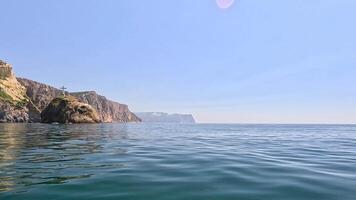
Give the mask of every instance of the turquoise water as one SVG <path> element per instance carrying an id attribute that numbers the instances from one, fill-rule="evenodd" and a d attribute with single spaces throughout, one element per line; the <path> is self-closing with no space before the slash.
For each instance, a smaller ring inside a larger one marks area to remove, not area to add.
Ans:
<path id="1" fill-rule="evenodd" d="M 295 199 L 326 200 L 356 200 L 356 126 L 346 125 L 226 125 L 202 124 L 193 125 L 153 124 L 125 124 L 72 125 L 12 124 L 0 124 L 0 199 L 36 200 L 67 199 L 80 200 L 101 199 L 140 200 L 155 199 L 173 200 L 177 199 L 188 200 L 226 200 L 291 200 Z"/>

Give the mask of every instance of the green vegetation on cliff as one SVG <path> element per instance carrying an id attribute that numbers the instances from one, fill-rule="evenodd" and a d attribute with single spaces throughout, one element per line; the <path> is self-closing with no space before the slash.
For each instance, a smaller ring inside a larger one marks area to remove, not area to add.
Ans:
<path id="1" fill-rule="evenodd" d="M 14 99 L 0 88 L 0 99 L 5 101 L 8 102 L 12 102 L 13 100 Z"/>

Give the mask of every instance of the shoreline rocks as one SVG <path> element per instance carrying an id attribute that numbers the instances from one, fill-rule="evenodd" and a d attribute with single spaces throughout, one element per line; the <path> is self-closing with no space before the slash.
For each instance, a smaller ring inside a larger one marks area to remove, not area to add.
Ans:
<path id="1" fill-rule="evenodd" d="M 26 112 L 29 111 L 25 108 L 18 107 L 14 106 L 7 102 L 0 101 L 0 123 L 21 123 L 30 122 L 28 113 Z"/>

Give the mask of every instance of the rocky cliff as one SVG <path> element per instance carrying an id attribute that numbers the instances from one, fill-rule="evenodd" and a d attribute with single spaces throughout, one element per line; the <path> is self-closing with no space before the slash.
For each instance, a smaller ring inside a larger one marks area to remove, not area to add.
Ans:
<path id="1" fill-rule="evenodd" d="M 24 78 L 17 78 L 18 82 L 23 86 L 24 86 L 26 91 L 26 95 L 31 99 L 34 105 L 41 111 L 46 108 L 49 103 L 55 98 L 62 95 L 62 91 L 58 89 L 51 86 Z"/>
<path id="2" fill-rule="evenodd" d="M 135 113 L 138 117 L 142 119 L 142 122 L 146 122 L 163 123 L 195 123 L 195 119 L 194 119 L 193 115 L 189 114 L 171 114 L 159 112 L 143 112 L 139 113 Z"/>
<path id="3" fill-rule="evenodd" d="M 11 77 L 15 76 L 14 75 L 12 71 L 12 66 L 9 64 L 1 60 L 0 61 L 0 79 L 4 80 L 5 79 Z"/>
<path id="4" fill-rule="evenodd" d="M 50 103 L 53 99 L 62 95 L 62 91 L 51 86 L 34 81 L 22 78 L 16 78 L 12 70 L 12 66 L 0 60 L 0 122 L 41 122 L 41 113 Z M 141 120 L 129 110 L 127 105 L 122 104 L 108 100 L 103 96 L 98 95 L 94 92 L 82 92 L 70 94 L 75 96 L 82 102 L 91 105 L 97 112 L 101 121 L 106 122 L 140 122 Z"/>
<path id="5" fill-rule="evenodd" d="M 2 92 L 3 93 L 7 94 L 10 100 L 20 102 L 26 100 L 26 90 L 17 80 L 12 70 L 12 66 L 11 65 L 4 62 L 5 61 L 0 61 L 0 88 Z"/>
<path id="6" fill-rule="evenodd" d="M 26 90 L 17 80 L 12 70 L 12 66 L 3 61 L 0 60 L 0 122 L 28 122 L 29 120 L 28 110 L 26 106 L 28 104 L 29 100 L 26 95 Z"/>
<path id="7" fill-rule="evenodd" d="M 23 78 L 17 78 L 18 82 L 23 86 L 25 87 L 26 95 L 30 101 L 31 103 L 26 106 L 28 110 L 29 120 L 33 122 L 40 122 L 41 120 L 41 113 L 53 99 L 61 95 L 62 93 L 60 90 L 50 86 L 34 81 Z"/>
<path id="8" fill-rule="evenodd" d="M 67 93 L 67 95 L 71 95 L 76 97 L 80 101 L 88 104 L 92 106 L 97 112 L 101 121 L 106 123 L 115 122 L 140 122 L 140 119 L 133 114 L 129 109 L 127 105 L 121 104 L 107 99 L 103 96 L 96 94 L 96 92 L 79 92 L 75 93 Z M 51 86 L 34 81 L 22 78 L 18 78 L 18 80 L 26 89 L 26 93 L 29 98 L 33 101 L 34 105 L 42 111 L 46 108 L 53 99 L 57 97 L 62 95 L 62 91 L 58 89 Z"/>
<path id="9" fill-rule="evenodd" d="M 97 93 L 93 91 L 88 91 L 90 92 L 84 92 L 72 93 L 70 94 L 74 96 L 77 98 L 82 102 L 86 103 L 92 106 L 96 109 L 99 114 L 101 121 L 106 123 L 111 122 L 141 122 L 141 119 L 136 116 L 135 114 L 130 111 L 127 105 L 122 104 L 109 100 L 105 97 L 97 94 Z"/>

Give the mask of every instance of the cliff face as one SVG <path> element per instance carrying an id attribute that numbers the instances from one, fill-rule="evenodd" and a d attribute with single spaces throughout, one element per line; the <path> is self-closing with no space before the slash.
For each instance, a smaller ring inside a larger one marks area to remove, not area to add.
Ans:
<path id="1" fill-rule="evenodd" d="M 140 119 L 138 118 L 129 110 L 127 105 L 117 103 L 109 100 L 104 97 L 99 95 L 94 92 L 79 92 L 77 93 L 67 93 L 67 95 L 71 95 L 76 97 L 80 101 L 88 104 L 92 106 L 97 112 L 99 116 L 100 121 L 109 123 L 112 122 L 140 122 Z M 26 88 L 26 92 L 27 96 L 31 99 L 34 105 L 41 111 L 45 109 L 50 103 L 53 99 L 62 95 L 62 91 L 51 86 L 34 81 L 22 78 L 18 78 L 18 81 Z M 38 121 L 38 117 L 37 112 L 30 112 L 30 115 L 35 117 L 34 121 Z"/>
<path id="2" fill-rule="evenodd" d="M 142 122 L 146 122 L 163 123 L 195 123 L 195 119 L 194 119 L 193 115 L 189 114 L 171 114 L 159 112 L 143 112 L 139 113 L 135 113 L 138 117 L 142 119 Z"/>
<path id="3" fill-rule="evenodd" d="M 12 70 L 12 66 L 1 60 L 0 61 L 0 79 L 2 79 L 2 80 L 12 76 L 14 76 Z"/>
<path id="4" fill-rule="evenodd" d="M 61 95 L 62 95 L 62 91 L 51 86 L 34 81 L 23 78 L 17 78 L 18 82 L 22 84 L 25 88 L 26 90 L 26 95 L 31 99 L 33 103 L 40 111 L 44 110 L 51 101 L 55 98 Z"/>
<path id="5" fill-rule="evenodd" d="M 7 95 L 11 101 L 16 101 L 20 102 L 26 100 L 26 90 L 17 80 L 12 70 L 12 66 L 2 61 L 0 61 L 0 87 L 1 91 Z"/>
<path id="6" fill-rule="evenodd" d="M 29 120 L 28 110 L 26 106 L 28 103 L 28 99 L 26 95 L 26 89 L 17 81 L 15 76 L 12 70 L 12 66 L 3 61 L 0 60 L 0 122 L 28 122 Z"/>
<path id="7" fill-rule="evenodd" d="M 40 122 L 41 120 L 41 113 L 53 99 L 61 95 L 62 93 L 60 90 L 50 86 L 34 81 L 22 78 L 17 78 L 17 80 L 21 85 L 25 87 L 26 95 L 28 98 L 30 103 L 26 106 L 28 110 L 27 112 L 29 116 L 30 121 L 33 122 Z"/>
<path id="8" fill-rule="evenodd" d="M 108 123 L 113 122 L 141 122 L 141 119 L 139 118 L 134 114 L 130 111 L 127 105 L 122 104 L 109 100 L 103 96 L 99 95 L 95 92 L 93 91 L 89 91 L 91 92 L 84 92 L 72 93 L 70 94 L 74 96 L 77 98 L 82 102 L 86 103 L 94 107 L 97 111 L 100 117 L 100 121 Z"/>
<path id="9" fill-rule="evenodd" d="M 18 106 L 14 104 L 4 101 L 1 98 L 0 101 L 0 122 L 3 123 L 19 123 L 30 122 L 30 118 L 28 113 L 28 109 L 25 107 Z"/>

